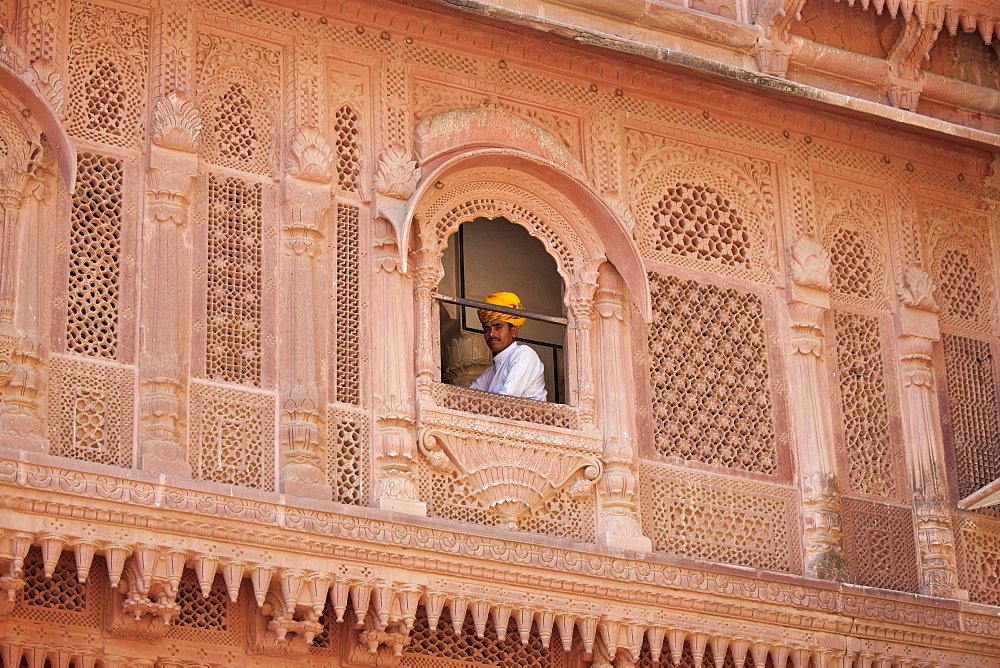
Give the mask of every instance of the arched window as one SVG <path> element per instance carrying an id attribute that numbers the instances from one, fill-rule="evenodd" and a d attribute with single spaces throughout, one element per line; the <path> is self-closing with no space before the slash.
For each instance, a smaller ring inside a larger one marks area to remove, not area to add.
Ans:
<path id="1" fill-rule="evenodd" d="M 560 319 L 564 311 L 564 283 L 558 273 L 555 261 L 540 241 L 532 237 L 526 229 L 503 218 L 477 218 L 461 225 L 449 240 L 442 259 L 444 275 L 439 286 L 439 293 L 462 300 L 482 301 L 489 294 L 500 291 L 513 292 L 519 296 L 525 311 L 553 316 L 547 321 L 529 318 L 519 331 L 518 342 L 529 346 L 537 352 L 545 367 L 545 382 L 549 402 L 566 403 L 565 364 L 566 326 L 550 320 Z M 483 330 L 475 308 L 442 301 L 440 305 L 441 381 L 466 387 L 491 364 L 491 354 L 483 338 Z"/>

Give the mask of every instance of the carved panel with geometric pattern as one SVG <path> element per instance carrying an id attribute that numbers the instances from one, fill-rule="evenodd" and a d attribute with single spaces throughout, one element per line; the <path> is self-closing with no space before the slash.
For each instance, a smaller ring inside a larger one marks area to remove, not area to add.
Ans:
<path id="1" fill-rule="evenodd" d="M 113 364 L 53 355 L 50 359 L 50 373 L 51 393 L 49 421 L 49 435 L 52 454 L 104 464 L 128 468 L 132 466 L 134 448 L 132 444 L 135 370 L 131 368 Z"/>
<path id="2" fill-rule="evenodd" d="M 857 583 L 866 586 L 917 593 L 919 589 L 916 549 L 912 509 L 880 503 L 858 498 L 844 497 L 842 508 L 845 555 L 849 569 L 855 574 Z"/>
<path id="3" fill-rule="evenodd" d="M 798 506 L 798 489 L 743 480 L 728 476 L 716 476 L 673 467 L 642 464 L 640 468 L 642 513 L 645 534 L 650 536 L 657 551 L 746 566 L 797 573 L 802 569 Z"/>
<path id="4" fill-rule="evenodd" d="M 149 52 L 149 21 L 147 17 L 89 2 L 74 1 L 70 9 L 70 55 L 69 78 L 71 91 L 67 116 L 68 129 L 74 135 L 98 142 L 129 148 L 136 147 L 141 138 L 141 125 L 144 115 Z"/>
<path id="5" fill-rule="evenodd" d="M 971 601 L 1000 607 L 1000 521 L 981 517 L 964 519 L 957 522 L 955 534 L 960 586 L 969 592 L 969 597 Z"/>
<path id="6" fill-rule="evenodd" d="M 762 299 L 753 293 L 649 273 L 654 316 L 649 328 L 649 341 L 656 450 L 660 455 L 758 473 L 774 474 L 779 470 L 778 447 L 775 431 Z"/>
<path id="7" fill-rule="evenodd" d="M 190 388 L 191 404 L 191 446 L 189 458 L 194 478 L 265 490 L 274 490 L 274 396 L 243 391 L 233 387 L 222 387 L 193 381 Z"/>
<path id="8" fill-rule="evenodd" d="M 833 320 L 836 337 L 836 376 L 838 381 L 848 472 L 847 479 L 850 489 L 861 493 L 887 497 L 895 496 L 896 488 L 893 446 L 890 437 L 890 420 L 884 368 L 881 328 L 877 317 L 838 310 L 833 310 Z"/>

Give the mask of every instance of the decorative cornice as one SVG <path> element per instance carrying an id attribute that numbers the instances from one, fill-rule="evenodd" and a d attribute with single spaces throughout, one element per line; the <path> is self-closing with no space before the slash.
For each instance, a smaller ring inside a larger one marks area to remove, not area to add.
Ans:
<path id="1" fill-rule="evenodd" d="M 806 579 L 779 573 L 758 578 L 736 573 L 731 567 L 699 568 L 685 559 L 660 555 L 645 560 L 564 547 L 545 537 L 532 537 L 532 543 L 501 538 L 444 527 L 440 521 L 412 518 L 419 525 L 374 518 L 372 508 L 362 517 L 191 490 L 94 473 L 85 473 L 22 461 L 0 460 L 0 484 L 5 518 L 24 513 L 58 519 L 66 535 L 73 535 L 76 524 L 97 529 L 91 539 L 128 541 L 130 532 L 147 537 L 149 530 L 221 543 L 216 553 L 222 559 L 226 541 L 240 546 L 242 556 L 294 550 L 306 564 L 335 557 L 339 563 L 361 566 L 375 564 L 421 571 L 423 577 L 456 578 L 454 557 L 469 559 L 461 576 L 504 589 L 515 587 L 541 588 L 579 602 L 580 578 L 595 580 L 587 585 L 588 596 L 597 597 L 610 609 L 639 614 L 632 606 L 654 607 L 649 616 L 670 615 L 672 611 L 698 609 L 708 615 L 733 618 L 744 617 L 810 632 L 819 630 L 846 635 L 854 622 L 885 636 L 885 625 L 897 626 L 900 637 L 919 636 L 925 645 L 974 651 L 995 650 L 1000 637 L 1000 622 L 985 606 L 982 614 L 964 609 L 958 604 L 924 603 L 907 594 L 904 602 L 899 595 L 878 596 L 853 592 L 843 586 L 815 587 Z M 46 495 L 46 504 L 37 505 L 37 493 Z M 107 526 L 107 539 L 99 536 Z"/>

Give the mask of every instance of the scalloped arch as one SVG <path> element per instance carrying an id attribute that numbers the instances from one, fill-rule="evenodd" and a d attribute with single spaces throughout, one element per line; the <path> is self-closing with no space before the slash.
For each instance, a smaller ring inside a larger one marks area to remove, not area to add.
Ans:
<path id="1" fill-rule="evenodd" d="M 41 145 L 43 136 L 52 151 L 59 178 L 66 189 L 72 192 L 76 176 L 76 150 L 55 110 L 33 85 L 12 70 L 6 63 L 0 62 L 0 94 L 14 102 L 21 111 L 21 117 L 29 120 L 18 124 L 27 137 L 32 135 L 31 140 L 36 141 Z"/>
<path id="2" fill-rule="evenodd" d="M 496 198 L 517 204 L 538 218 L 525 226 L 528 216 L 517 216 L 530 233 L 540 238 L 557 258 L 561 272 L 566 274 L 602 257 L 614 264 L 623 278 L 633 301 L 648 322 L 651 313 L 650 301 L 644 266 L 630 234 L 610 204 L 584 181 L 562 167 L 540 156 L 506 148 L 487 148 L 440 154 L 439 159 L 425 164 L 422 179 L 410 201 L 405 220 L 416 219 L 423 236 L 438 238 L 440 234 L 432 231 L 455 206 L 445 206 L 444 202 L 471 202 L 479 198 Z M 400 248 L 410 248 L 411 225 L 403 227 Z M 517 188 L 524 196 L 511 197 Z M 508 183 L 517 183 L 513 189 Z"/>

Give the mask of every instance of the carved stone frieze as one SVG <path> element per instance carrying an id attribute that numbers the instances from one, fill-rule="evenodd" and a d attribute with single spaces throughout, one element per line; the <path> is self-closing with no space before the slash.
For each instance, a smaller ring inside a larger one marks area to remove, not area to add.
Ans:
<path id="1" fill-rule="evenodd" d="M 589 493 L 602 471 L 602 464 L 594 457 L 568 452 L 556 453 L 525 443 L 479 437 L 430 427 L 420 430 L 419 441 L 421 450 L 435 468 L 454 469 L 484 506 L 498 515 L 504 528 L 516 529 L 524 516 L 537 512 L 559 491 L 567 489 L 572 496 Z"/>

